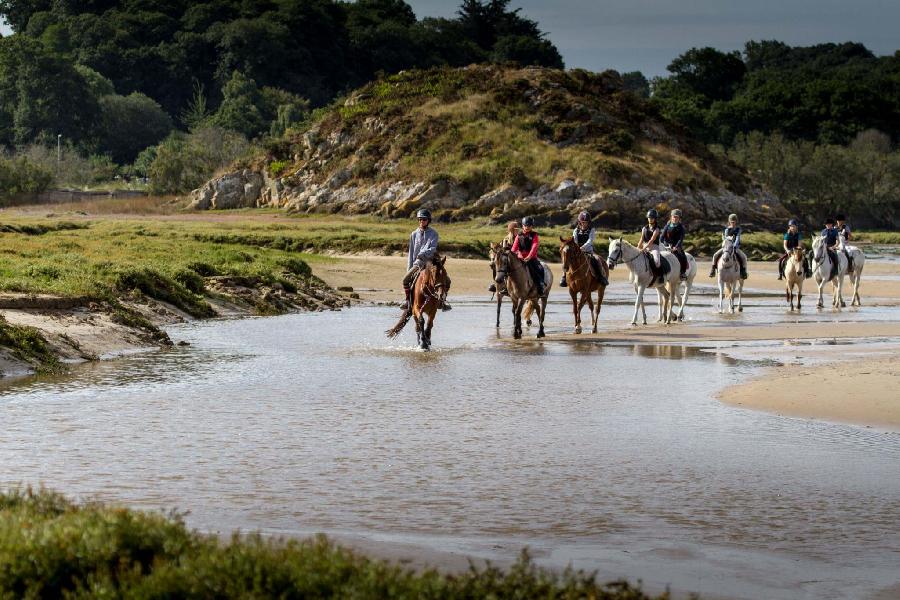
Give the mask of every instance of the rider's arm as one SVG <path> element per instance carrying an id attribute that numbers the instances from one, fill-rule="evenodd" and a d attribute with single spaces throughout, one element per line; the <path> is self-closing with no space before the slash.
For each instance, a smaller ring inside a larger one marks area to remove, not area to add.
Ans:
<path id="1" fill-rule="evenodd" d="M 652 234 L 650 239 L 646 245 L 651 246 L 658 241 L 661 231 L 659 228 L 655 228 Z"/>
<path id="2" fill-rule="evenodd" d="M 519 237 L 515 236 L 514 240 L 510 249 L 513 254 L 519 255 Z"/>
<path id="3" fill-rule="evenodd" d="M 439 240 L 437 232 L 433 229 L 429 228 L 425 232 L 423 245 L 416 258 L 424 265 L 433 257 L 437 250 L 438 240 Z"/>
<path id="4" fill-rule="evenodd" d="M 783 237 L 783 247 L 786 254 L 790 253 L 790 250 L 788 246 L 788 235 L 786 232 Z"/>
<path id="5" fill-rule="evenodd" d="M 528 254 L 524 259 L 526 262 L 532 260 L 537 256 L 539 243 L 539 236 L 535 232 L 532 246 Z"/>
<path id="6" fill-rule="evenodd" d="M 581 246 L 582 251 L 589 253 L 593 250 L 593 244 L 595 237 L 595 229 L 591 228 L 589 232 L 589 238 L 587 242 Z"/>
<path id="7" fill-rule="evenodd" d="M 741 240 L 741 235 L 742 231 L 740 227 L 738 227 L 736 231 L 736 233 L 734 237 L 734 247 L 735 249 L 739 248 Z"/>
<path id="8" fill-rule="evenodd" d="M 408 259 L 407 272 L 412 268 L 415 258 L 414 253 L 415 240 L 416 232 L 413 232 L 410 236 L 408 248 Z"/>

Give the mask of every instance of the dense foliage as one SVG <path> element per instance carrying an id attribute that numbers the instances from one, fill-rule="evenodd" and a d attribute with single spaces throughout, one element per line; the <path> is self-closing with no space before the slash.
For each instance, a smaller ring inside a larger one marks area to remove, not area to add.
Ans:
<path id="1" fill-rule="evenodd" d="M 891 56 L 876 57 L 860 43 L 825 44 L 809 47 L 792 47 L 777 41 L 751 41 L 746 44 L 744 53 L 724 53 L 712 48 L 694 48 L 675 59 L 668 68 L 672 76 L 653 80 L 653 97 L 665 114 L 685 124 L 705 141 L 731 145 L 738 134 L 754 131 L 769 133 L 779 132 L 789 139 L 810 141 L 825 144 L 847 144 L 858 134 L 869 129 L 877 129 L 888 134 L 896 144 L 900 139 L 900 51 Z"/>
<path id="2" fill-rule="evenodd" d="M 189 531 L 178 517 L 94 505 L 78 506 L 53 493 L 29 491 L 0 494 L 0 595 L 7 597 L 52 598 L 68 597 L 203 598 L 496 598 L 594 598 L 600 600 L 641 600 L 649 597 L 625 582 L 599 584 L 593 575 L 568 570 L 559 576 L 535 567 L 525 555 L 511 569 L 475 568 L 453 577 L 433 571 L 419 573 L 363 558 L 336 546 L 321 537 L 305 541 L 271 541 L 257 535 L 237 536 L 227 541 Z"/>

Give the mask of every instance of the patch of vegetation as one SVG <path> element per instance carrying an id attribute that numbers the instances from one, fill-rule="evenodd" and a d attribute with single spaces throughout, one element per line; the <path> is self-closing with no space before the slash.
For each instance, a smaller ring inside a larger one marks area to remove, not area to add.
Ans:
<path id="1" fill-rule="evenodd" d="M 183 310 L 192 316 L 199 318 L 207 318 L 215 315 L 213 308 L 200 296 L 175 279 L 167 277 L 156 271 L 148 268 L 132 268 L 119 273 L 115 282 L 115 286 L 120 292 L 125 293 L 136 290 L 151 298 L 167 302 Z M 197 280 L 184 277 L 194 284 Z M 179 271 L 183 276 L 191 271 Z M 202 291 L 202 279 L 198 285 Z"/>
<path id="2" fill-rule="evenodd" d="M 259 535 L 233 536 L 228 542 L 188 530 L 177 514 L 155 514 L 93 504 L 76 505 L 56 493 L 29 490 L 0 493 L 0 591 L 7 597 L 110 597 L 333 598 L 593 598 L 599 600 L 642 600 L 650 597 L 626 582 L 599 583 L 594 575 L 569 570 L 557 575 L 534 566 L 526 553 L 508 571 L 492 567 L 473 568 L 459 575 L 444 575 L 432 570 L 418 573 L 360 556 L 334 545 L 322 536 L 306 541 L 266 539 Z"/>
<path id="3" fill-rule="evenodd" d="M 10 324 L 0 315 L 0 345 L 10 350 L 15 357 L 33 366 L 38 373 L 55 373 L 63 371 L 64 367 L 38 331 L 34 328 Z"/>

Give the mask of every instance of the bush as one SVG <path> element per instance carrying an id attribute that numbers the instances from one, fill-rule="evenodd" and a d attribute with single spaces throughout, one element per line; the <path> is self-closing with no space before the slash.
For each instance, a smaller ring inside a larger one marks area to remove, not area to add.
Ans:
<path id="1" fill-rule="evenodd" d="M 188 135 L 179 133 L 172 135 L 155 148 L 155 156 L 148 170 L 151 192 L 162 195 L 184 193 L 188 192 L 200 186 L 213 176 L 217 170 L 229 166 L 236 160 L 244 156 L 249 148 L 248 140 L 240 134 L 215 127 L 209 127 L 197 130 Z"/>
<path id="2" fill-rule="evenodd" d="M 0 158 L 0 198 L 24 194 L 37 194 L 47 189 L 53 180 L 53 173 L 44 167 L 31 161 L 26 156 L 9 159 Z"/>
<path id="3" fill-rule="evenodd" d="M 175 598 L 199 597 L 244 598 L 595 598 L 599 600 L 644 600 L 649 596 L 624 582 L 599 584 L 593 575 L 568 570 L 559 576 L 534 566 L 526 553 L 508 570 L 472 567 L 459 575 L 444 575 L 432 570 L 419 573 L 364 558 L 331 544 L 323 535 L 307 541 L 269 540 L 259 535 L 233 536 L 229 542 L 189 531 L 177 515 L 152 514 L 97 505 L 76 506 L 57 494 L 29 490 L 0 494 L 0 594 L 4 597 L 104 597 Z"/>
<path id="4" fill-rule="evenodd" d="M 206 318 L 214 316 L 215 312 L 209 304 L 183 284 L 156 271 L 146 268 L 132 268 L 119 273 L 115 282 L 115 286 L 118 291 L 124 293 L 136 290 L 151 298 L 169 303 L 195 317 L 200 318 Z M 194 286 L 197 280 L 187 276 L 186 279 Z M 199 288 L 202 289 L 202 280 Z"/>

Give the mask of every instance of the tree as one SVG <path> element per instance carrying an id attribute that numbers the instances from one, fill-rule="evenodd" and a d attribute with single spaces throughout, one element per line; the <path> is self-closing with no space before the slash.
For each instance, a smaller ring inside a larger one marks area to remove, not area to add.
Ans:
<path id="1" fill-rule="evenodd" d="M 211 120 L 214 125 L 243 134 L 246 138 L 253 138 L 265 131 L 267 123 L 259 108 L 261 101 L 260 93 L 255 81 L 239 71 L 234 71 L 231 78 L 223 89 L 223 100 L 218 110 Z"/>
<path id="2" fill-rule="evenodd" d="M 171 118 L 155 101 L 141 93 L 135 92 L 127 96 L 111 95 L 104 96 L 100 101 L 102 116 L 100 120 L 99 133 L 100 148 L 109 153 L 113 160 L 120 164 L 131 163 L 143 149 L 158 143 L 170 133 L 174 126 Z"/>
<path id="3" fill-rule="evenodd" d="M 622 73 L 623 82 L 626 90 L 630 91 L 643 98 L 650 98 L 650 84 L 646 77 L 639 71 Z"/>
<path id="4" fill-rule="evenodd" d="M 678 57 L 671 62 L 667 69 L 677 81 L 710 100 L 727 100 L 731 98 L 746 73 L 746 69 L 739 52 L 724 53 L 710 47 L 703 48 L 693 48 Z"/>
<path id="5" fill-rule="evenodd" d="M 525 66 L 535 65 L 556 68 L 563 68 L 564 64 L 561 56 L 555 46 L 547 40 L 521 35 L 510 35 L 499 38 L 495 45 L 491 54 L 491 60 L 498 63 L 513 62 Z"/>

